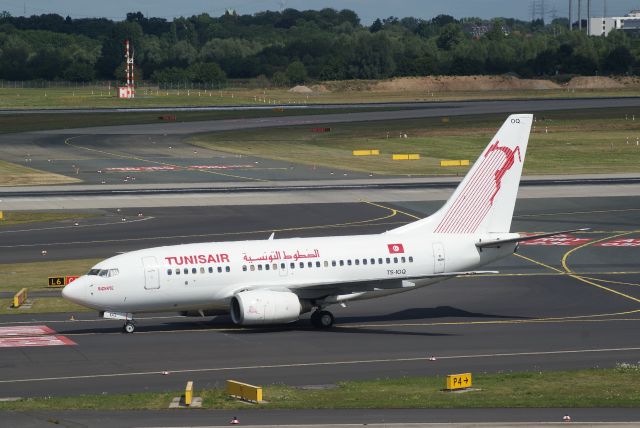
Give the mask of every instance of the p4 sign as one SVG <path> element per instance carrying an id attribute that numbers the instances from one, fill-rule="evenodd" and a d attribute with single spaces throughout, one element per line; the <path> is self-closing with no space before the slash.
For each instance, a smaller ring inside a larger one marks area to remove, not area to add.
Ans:
<path id="1" fill-rule="evenodd" d="M 403 244 L 397 243 L 395 244 L 387 244 L 389 253 L 394 254 L 400 253 L 404 253 L 404 249 Z"/>

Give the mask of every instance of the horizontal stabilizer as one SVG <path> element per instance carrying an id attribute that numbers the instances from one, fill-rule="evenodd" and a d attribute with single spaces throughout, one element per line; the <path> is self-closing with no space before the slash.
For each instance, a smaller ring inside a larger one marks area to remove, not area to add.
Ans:
<path id="1" fill-rule="evenodd" d="M 531 235 L 522 236 L 514 238 L 504 239 L 489 240 L 485 241 L 480 241 L 475 244 L 477 248 L 484 248 L 497 247 L 509 243 L 514 243 L 533 240 L 543 238 L 559 235 L 576 232 L 581 232 L 591 230 L 588 228 L 580 228 L 582 229 L 577 229 L 561 231 L 546 233 Z"/>

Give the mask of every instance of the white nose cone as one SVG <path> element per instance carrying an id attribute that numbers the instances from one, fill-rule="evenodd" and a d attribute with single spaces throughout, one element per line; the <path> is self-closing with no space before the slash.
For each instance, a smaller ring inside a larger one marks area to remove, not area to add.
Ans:
<path id="1" fill-rule="evenodd" d="M 82 278 L 79 278 L 65 286 L 62 291 L 62 296 L 66 299 L 75 303 L 80 304 L 84 304 L 86 300 L 86 287 Z"/>

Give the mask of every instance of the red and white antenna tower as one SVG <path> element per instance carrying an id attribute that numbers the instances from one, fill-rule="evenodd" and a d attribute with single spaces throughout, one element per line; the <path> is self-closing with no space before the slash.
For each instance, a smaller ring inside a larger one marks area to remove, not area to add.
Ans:
<path id="1" fill-rule="evenodd" d="M 134 52 L 130 44 L 128 38 L 125 42 L 125 67 L 126 85 L 119 87 L 119 98 L 134 98 L 135 94 L 134 79 Z"/>

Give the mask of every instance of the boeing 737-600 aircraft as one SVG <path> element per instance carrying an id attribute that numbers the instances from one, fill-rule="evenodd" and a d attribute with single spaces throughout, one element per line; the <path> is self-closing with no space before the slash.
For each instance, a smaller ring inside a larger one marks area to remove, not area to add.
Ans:
<path id="1" fill-rule="evenodd" d="M 417 289 L 455 276 L 481 274 L 475 269 L 513 253 L 520 241 L 563 233 L 558 232 L 527 236 L 509 232 L 533 116 L 529 114 L 513 114 L 507 119 L 444 206 L 431 216 L 380 234 L 366 235 L 279 239 L 247 241 L 201 243 L 150 248 L 117 255 L 99 263 L 87 273 L 64 288 L 63 296 L 71 301 L 98 310 L 104 318 L 124 320 L 124 332 L 132 333 L 135 328 L 133 317 L 136 313 L 173 311 L 204 316 L 230 313 L 234 323 L 241 325 L 275 324 L 297 321 L 300 315 L 313 310 L 311 321 L 314 326 L 326 328 L 334 324 L 334 316 L 324 308 L 334 304 L 385 296 Z"/>

